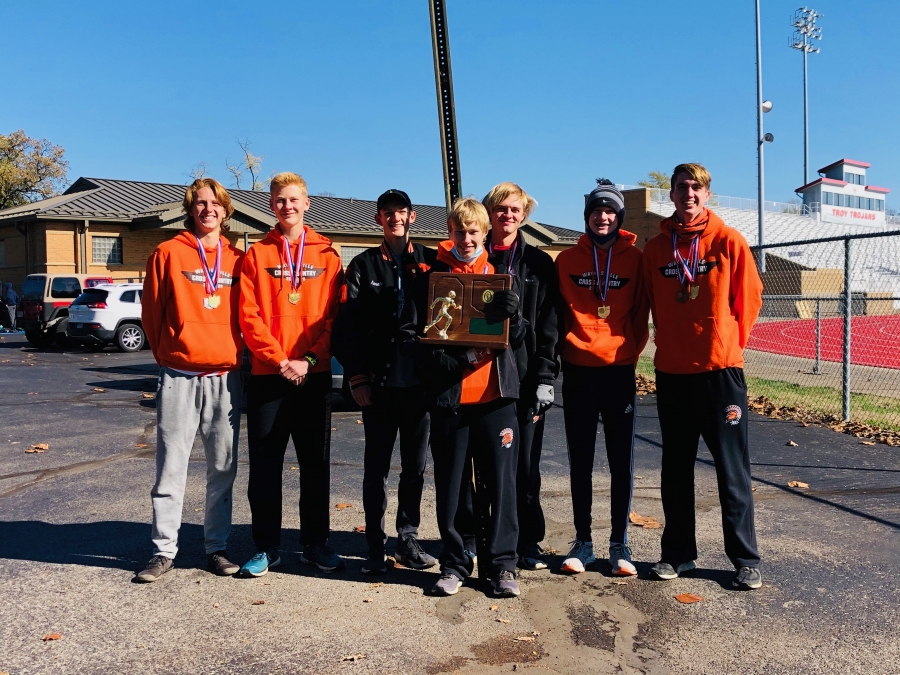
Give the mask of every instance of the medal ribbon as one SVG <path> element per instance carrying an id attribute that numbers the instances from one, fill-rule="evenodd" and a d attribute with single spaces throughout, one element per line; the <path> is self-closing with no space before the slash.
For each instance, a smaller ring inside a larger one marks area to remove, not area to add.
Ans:
<path id="1" fill-rule="evenodd" d="M 195 234 L 194 236 L 204 275 L 204 282 L 206 293 L 210 296 L 214 295 L 218 288 L 221 264 L 222 252 L 222 247 L 221 238 L 219 239 L 217 249 L 216 260 L 212 271 L 208 265 L 205 250 L 200 240 Z"/>
<path id="2" fill-rule="evenodd" d="M 680 283 L 684 285 L 686 279 L 689 283 L 693 283 L 697 275 L 699 264 L 699 233 L 693 237 L 691 242 L 687 261 L 681 254 L 678 247 L 677 233 L 673 229 L 672 234 L 672 240 L 675 260 L 678 265 L 676 269 L 677 277 Z"/>
<path id="3" fill-rule="evenodd" d="M 610 276 L 612 252 L 612 246 L 607 251 L 607 257 L 604 280 L 601 289 L 599 278 L 599 264 L 598 259 L 597 246 L 595 245 L 593 249 L 595 268 L 595 284 L 594 291 L 601 301 L 605 302 L 608 292 L 610 280 Z"/>
<path id="4" fill-rule="evenodd" d="M 292 291 L 295 291 L 302 284 L 302 265 L 305 247 L 305 236 L 306 230 L 304 226 L 301 236 L 298 248 L 296 260 L 292 258 L 290 250 L 290 243 L 285 236 L 283 236 L 282 251 L 282 256 L 286 261 L 289 273 L 289 278 Z"/>
<path id="5" fill-rule="evenodd" d="M 509 250 L 508 268 L 507 273 L 512 276 L 516 275 L 514 267 L 514 260 L 517 248 L 518 240 L 518 236 Z M 489 238 L 487 249 L 488 248 L 489 253 L 493 253 L 493 245 Z"/>

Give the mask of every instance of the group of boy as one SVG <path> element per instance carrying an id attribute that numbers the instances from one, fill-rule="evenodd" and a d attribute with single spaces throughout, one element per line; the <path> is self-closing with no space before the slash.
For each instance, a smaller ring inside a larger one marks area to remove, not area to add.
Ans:
<path id="1" fill-rule="evenodd" d="M 693 467 L 701 434 L 716 461 L 726 553 L 737 570 L 733 585 L 744 590 L 761 586 L 753 517 L 742 351 L 761 304 L 761 283 L 746 241 L 708 209 L 710 174 L 699 164 L 683 164 L 673 171 L 671 196 L 676 210 L 641 252 L 634 235 L 623 229 L 625 199 L 612 183 L 602 179 L 584 201 L 585 234 L 556 260 L 527 241 L 520 229 L 537 203 L 515 183 L 499 183 L 482 199 L 458 198 L 448 214 L 448 238 L 434 250 L 410 240 L 417 214 L 406 192 L 390 189 L 378 198 L 374 218 L 385 234 L 383 242 L 353 258 L 344 274 L 337 251 L 302 220 L 310 205 L 304 180 L 296 174 L 281 173 L 271 181 L 270 205 L 279 223 L 246 253 L 230 245 L 224 233 L 233 210 L 227 192 L 213 179 L 198 179 L 188 188 L 184 202 L 186 231 L 160 246 L 148 260 L 143 309 L 147 339 L 161 368 L 157 396 L 157 479 L 152 491 L 154 556 L 137 579 L 153 582 L 174 565 L 191 447 L 199 431 L 207 457 L 205 544 L 210 570 L 221 575 L 261 576 L 280 563 L 283 459 L 292 437 L 299 467 L 302 561 L 331 573 L 345 564 L 329 545 L 331 355 L 341 362 L 355 402 L 361 407 L 365 434 L 363 497 L 368 554 L 361 572 L 378 575 L 388 571 L 386 515 L 392 453 L 399 434 L 400 467 L 394 560 L 413 569 L 441 568 L 433 593 L 453 596 L 477 568 L 499 598 L 520 596 L 516 569 L 546 570 L 540 465 L 545 415 L 553 403 L 561 363 L 575 535 L 561 571 L 578 574 L 595 561 L 591 532 L 592 478 L 598 419 L 602 421 L 611 475 L 609 564 L 614 575 L 636 575 L 626 534 L 633 486 L 636 362 L 649 337 L 649 313 L 654 315 L 659 416 L 663 440 L 662 496 L 665 519 L 661 559 L 650 571 L 657 579 L 671 579 L 695 567 Z M 501 350 L 426 344 L 419 339 L 438 310 L 428 305 L 430 275 L 442 271 L 464 274 L 507 274 L 512 288 L 495 292 L 483 311 L 488 322 L 509 321 L 509 346 Z M 246 344 L 252 368 L 247 390 L 250 502 L 255 553 L 242 567 L 230 561 L 227 551 L 237 459 L 242 387 L 240 365 Z M 437 520 L 443 547 L 438 560 L 425 551 L 417 537 L 428 445 L 433 456 Z"/>

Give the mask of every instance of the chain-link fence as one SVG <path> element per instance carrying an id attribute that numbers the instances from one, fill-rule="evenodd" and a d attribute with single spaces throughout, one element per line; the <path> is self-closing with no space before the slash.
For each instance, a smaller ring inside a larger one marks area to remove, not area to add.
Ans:
<path id="1" fill-rule="evenodd" d="M 765 255 L 763 307 L 745 353 L 745 368 L 751 397 L 765 396 L 775 405 L 831 415 L 846 420 L 900 431 L 900 230 L 794 241 L 752 247 L 759 263 L 762 251 Z"/>

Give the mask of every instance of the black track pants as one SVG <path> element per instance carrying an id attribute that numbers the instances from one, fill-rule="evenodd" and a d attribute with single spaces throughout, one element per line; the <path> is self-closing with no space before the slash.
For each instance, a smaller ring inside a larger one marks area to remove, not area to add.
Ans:
<path id="1" fill-rule="evenodd" d="M 760 562 L 756 540 L 748 442 L 747 391 L 742 368 L 729 368 L 700 374 L 676 375 L 657 372 L 657 399 L 663 446 L 661 488 L 665 527 L 662 537 L 662 560 L 673 564 L 695 560 L 698 554 L 695 533 L 694 469 L 701 434 L 715 461 L 726 554 L 736 568 L 743 566 L 757 566 Z"/>
<path id="2" fill-rule="evenodd" d="M 249 478 L 248 497 L 251 509 L 253 539 L 258 549 L 276 548 L 280 545 L 282 518 L 282 478 L 288 438 L 292 439 L 296 450 L 300 484 L 299 512 L 302 544 L 326 544 L 329 534 L 331 389 L 331 372 L 309 374 L 305 386 L 294 385 L 278 375 L 254 375 L 250 377 L 248 392 L 248 411 Z"/>
<path id="3" fill-rule="evenodd" d="M 541 481 L 540 466 L 545 416 L 541 415 L 535 423 L 534 418 L 534 393 L 530 392 L 518 400 L 517 413 L 519 436 L 519 454 L 516 485 L 517 491 L 517 511 L 520 530 L 518 548 L 520 555 L 531 546 L 543 540 L 545 536 L 545 519 L 540 500 Z"/>
<path id="4" fill-rule="evenodd" d="M 363 504 L 365 511 L 366 537 L 370 554 L 376 557 L 383 554 L 387 535 L 385 531 L 385 516 L 388 500 L 387 480 L 390 472 L 392 455 L 398 432 L 400 437 L 400 460 L 401 470 L 398 487 L 398 508 L 396 520 L 398 539 L 417 535 L 420 521 L 420 506 L 423 487 L 430 423 L 421 387 L 398 388 L 388 387 L 373 390 L 373 404 L 362 409 L 365 434 Z"/>
<path id="5" fill-rule="evenodd" d="M 499 399 L 488 403 L 461 406 L 457 412 L 441 410 L 432 413 L 431 443 L 434 462 L 438 524 L 444 548 L 440 556 L 441 569 L 464 579 L 472 573 L 471 560 L 465 555 L 463 538 L 456 528 L 456 517 L 464 482 L 471 479 L 465 472 L 467 454 L 471 453 L 476 477 L 475 506 L 479 532 L 478 552 L 481 568 L 493 577 L 502 570 L 515 571 L 517 559 L 518 524 L 516 510 L 516 469 L 518 457 L 518 434 L 515 400 Z"/>
<path id="6" fill-rule="evenodd" d="M 633 488 L 633 456 L 636 397 L 635 366 L 582 367 L 563 362 L 563 380 L 564 418 L 570 465 L 570 479 L 576 536 L 580 541 L 592 541 L 591 528 L 592 517 L 591 513 L 593 488 L 592 477 L 597 437 L 598 417 L 602 419 L 607 455 L 611 476 L 610 510 L 611 514 L 610 542 L 627 543 L 627 527 Z"/>

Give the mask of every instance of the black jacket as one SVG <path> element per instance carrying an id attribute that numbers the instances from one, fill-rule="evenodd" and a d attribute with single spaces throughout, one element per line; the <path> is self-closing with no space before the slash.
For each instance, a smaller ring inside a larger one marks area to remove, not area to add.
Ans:
<path id="1" fill-rule="evenodd" d="M 419 375 L 425 386 L 426 403 L 430 409 L 458 409 L 460 405 L 463 375 L 471 367 L 466 357 L 467 347 L 452 347 L 438 348 L 420 343 L 418 339 L 430 316 L 428 305 L 429 272 L 414 281 L 413 303 L 408 303 L 404 310 L 405 324 L 401 330 L 405 335 L 404 349 L 416 362 Z M 516 351 L 521 348 L 526 335 L 525 327 L 520 314 L 511 318 L 509 335 L 510 347 L 496 355 L 498 367 L 498 382 L 502 398 L 518 399 L 520 394 L 520 378 L 516 360 Z M 450 271 L 445 263 L 435 262 L 430 271 Z"/>
<path id="2" fill-rule="evenodd" d="M 402 269 L 398 271 L 395 261 L 385 244 L 367 250 L 355 257 L 347 267 L 341 301 L 332 334 L 332 352 L 342 365 L 352 387 L 367 383 L 374 385 L 383 384 L 390 368 L 396 367 L 398 343 L 402 344 L 405 335 L 399 332 L 400 326 L 415 316 L 413 294 L 419 278 L 425 276 L 436 260 L 437 252 L 420 244 L 411 244 L 401 257 Z M 398 315 L 399 283 L 403 283 L 404 299 L 403 317 Z"/>
<path id="3" fill-rule="evenodd" d="M 556 305 L 558 293 L 558 283 L 553 259 L 545 252 L 534 246 L 527 245 L 523 235 L 520 231 L 515 247 L 513 266 L 513 289 L 520 297 L 520 313 L 525 333 L 523 341 L 515 350 L 517 365 L 522 384 L 522 396 L 533 396 L 539 384 L 553 385 L 559 373 L 559 363 L 556 357 L 558 334 Z M 497 273 L 508 273 L 508 253 L 489 249 L 489 262 L 494 266 Z"/>

